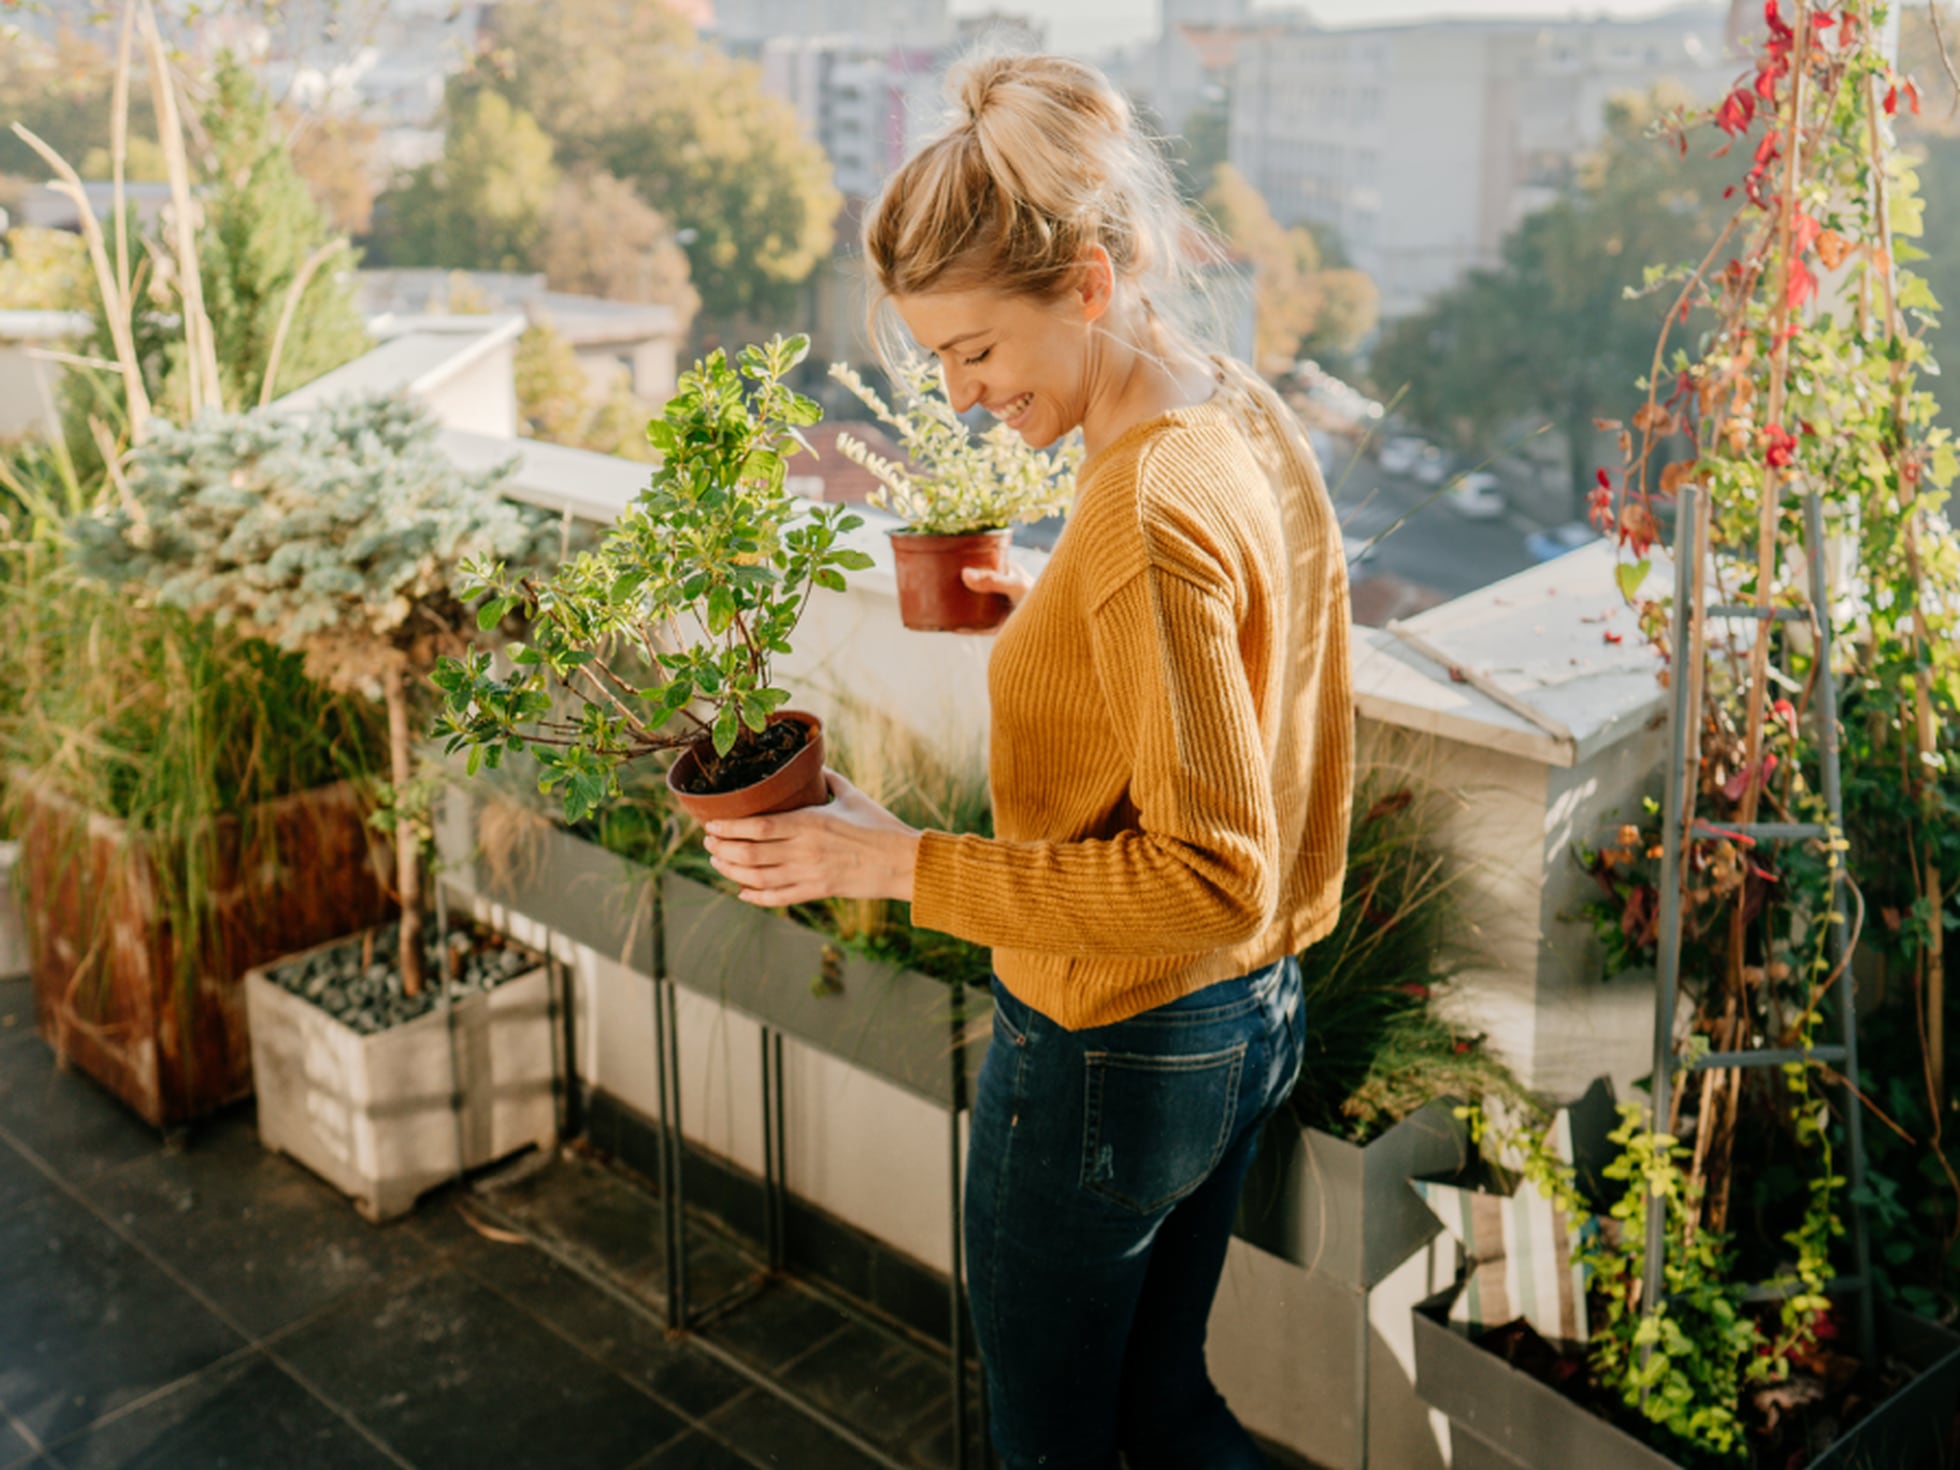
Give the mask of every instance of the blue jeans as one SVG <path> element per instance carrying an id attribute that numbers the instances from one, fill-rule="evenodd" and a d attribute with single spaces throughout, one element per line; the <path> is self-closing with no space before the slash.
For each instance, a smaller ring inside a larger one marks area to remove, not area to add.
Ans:
<path id="1" fill-rule="evenodd" d="M 1265 1470 L 1267 1463 L 1210 1381 L 1205 1362 L 1206 1330 L 1243 1184 L 1263 1124 L 1291 1093 L 1303 1056 L 1305 1027 L 1298 964 L 1290 958 L 1114 1025 L 1070 1032 L 1021 1003 L 995 979 L 994 1037 L 977 1084 L 967 1168 L 965 1221 L 971 1313 L 985 1370 L 993 1443 L 1008 1470 L 1117 1470 L 1120 1454 L 1132 1470 Z"/>

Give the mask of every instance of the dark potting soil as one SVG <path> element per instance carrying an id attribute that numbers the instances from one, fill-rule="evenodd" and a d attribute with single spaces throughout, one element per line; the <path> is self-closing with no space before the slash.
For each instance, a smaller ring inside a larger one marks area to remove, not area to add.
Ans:
<path id="1" fill-rule="evenodd" d="M 761 733 L 747 732 L 747 743 L 739 742 L 721 761 L 712 780 L 708 777 L 697 751 L 695 773 L 684 785 L 690 795 L 724 794 L 756 784 L 786 765 L 807 743 L 809 731 L 801 722 L 784 719 L 771 724 Z"/>
<path id="2" fill-rule="evenodd" d="M 1887 1361 L 1877 1373 L 1866 1371 L 1857 1359 L 1832 1350 L 1836 1327 L 1826 1318 L 1814 1348 L 1795 1357 L 1789 1379 L 1777 1384 L 1745 1385 L 1739 1411 L 1748 1431 L 1749 1453 L 1743 1460 L 1718 1460 L 1681 1443 L 1668 1443 L 1666 1433 L 1638 1416 L 1595 1380 L 1585 1355 L 1554 1346 L 1522 1319 L 1483 1331 L 1479 1345 L 1690 1469 L 1747 1466 L 1752 1470 L 1802 1470 L 1891 1393 L 1903 1386 L 1913 1375 L 1904 1366 Z M 1766 1335 L 1774 1335 L 1775 1322 L 1763 1323 Z"/>
<path id="3" fill-rule="evenodd" d="M 440 938 L 432 921 L 424 924 L 423 993 L 412 998 L 404 994 L 398 962 L 399 924 L 391 922 L 267 972 L 270 981 L 319 1007 L 361 1035 L 378 1034 L 438 1009 L 442 993 Z M 488 991 L 543 964 L 542 956 L 488 929 L 472 924 L 452 924 L 449 933 L 453 970 L 448 992 L 453 1001 L 469 994 Z"/>

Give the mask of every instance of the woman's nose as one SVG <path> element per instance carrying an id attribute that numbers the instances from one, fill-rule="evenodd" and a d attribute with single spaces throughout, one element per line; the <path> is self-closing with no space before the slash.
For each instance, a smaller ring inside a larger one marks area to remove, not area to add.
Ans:
<path id="1" fill-rule="evenodd" d="M 942 375 L 948 399 L 955 413 L 963 413 L 982 400 L 979 382 L 969 375 L 952 367 L 942 367 Z"/>

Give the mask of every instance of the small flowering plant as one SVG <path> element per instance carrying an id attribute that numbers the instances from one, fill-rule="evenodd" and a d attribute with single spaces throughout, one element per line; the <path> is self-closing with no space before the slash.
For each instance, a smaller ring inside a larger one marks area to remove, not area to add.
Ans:
<path id="1" fill-rule="evenodd" d="M 873 453 L 863 442 L 840 433 L 838 451 L 876 476 L 883 486 L 869 498 L 871 503 L 900 517 L 914 533 L 957 535 L 995 530 L 1065 512 L 1072 500 L 1081 445 L 1073 436 L 1054 449 L 1032 450 L 1004 423 L 975 436 L 935 384 L 933 366 L 923 361 L 901 367 L 896 377 L 904 396 L 904 409 L 895 412 L 854 370 L 842 363 L 832 364 L 831 374 L 895 431 L 912 467 L 908 469 Z"/>

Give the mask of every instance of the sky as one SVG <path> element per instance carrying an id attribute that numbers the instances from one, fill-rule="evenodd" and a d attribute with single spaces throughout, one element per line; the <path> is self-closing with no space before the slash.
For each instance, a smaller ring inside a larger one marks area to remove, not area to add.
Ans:
<path id="1" fill-rule="evenodd" d="M 1678 7 L 1682 0 L 1303 0 L 1297 5 L 1270 5 L 1254 0 L 1255 8 L 1303 9 L 1321 24 L 1334 26 L 1390 23 L 1449 15 L 1467 17 L 1537 16 L 1554 18 L 1643 15 Z M 1050 42 L 1058 50 L 1091 52 L 1148 38 L 1156 29 L 1159 12 L 1158 0 L 951 0 L 954 15 L 993 11 L 1033 15 L 1047 22 Z"/>

